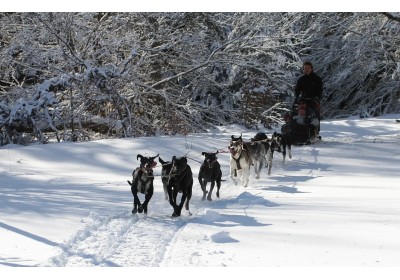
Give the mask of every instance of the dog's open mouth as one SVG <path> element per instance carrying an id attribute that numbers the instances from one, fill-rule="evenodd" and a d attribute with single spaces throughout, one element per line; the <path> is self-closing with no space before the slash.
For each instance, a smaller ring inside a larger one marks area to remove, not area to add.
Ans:
<path id="1" fill-rule="evenodd" d="M 229 150 L 230 152 L 233 156 L 237 154 L 238 152 L 239 151 L 233 148 L 229 147 Z"/>
<path id="2" fill-rule="evenodd" d="M 152 164 L 146 164 L 144 167 L 144 168 L 148 173 L 153 171 L 151 170 L 158 164 L 155 162 L 150 163 Z"/>

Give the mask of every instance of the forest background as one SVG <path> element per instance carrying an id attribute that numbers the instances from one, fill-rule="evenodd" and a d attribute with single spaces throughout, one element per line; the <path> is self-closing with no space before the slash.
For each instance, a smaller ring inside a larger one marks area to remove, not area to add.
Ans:
<path id="1" fill-rule="evenodd" d="M 341 118 L 350 116 L 371 117 L 400 112 L 400 13 L 378 12 L 276 12 L 266 13 L 244 12 L 89 12 L 17 12 L 0 14 L 0 113 L 1 145 L 12 143 L 25 145 L 36 142 L 45 143 L 52 141 L 79 141 L 91 139 L 183 134 L 205 131 L 217 125 L 242 124 L 249 128 L 260 129 L 282 123 L 282 116 L 292 105 L 296 79 L 302 74 L 302 63 L 307 60 L 313 62 L 315 72 L 323 78 L 324 96 L 322 100 L 323 118 Z"/>

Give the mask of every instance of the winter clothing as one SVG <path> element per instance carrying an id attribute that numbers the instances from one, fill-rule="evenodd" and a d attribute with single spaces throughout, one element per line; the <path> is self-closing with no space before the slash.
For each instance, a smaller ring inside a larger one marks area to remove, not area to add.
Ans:
<path id="1" fill-rule="evenodd" d="M 300 98 L 309 98 L 316 99 L 319 101 L 322 97 L 322 95 L 323 87 L 321 78 L 313 72 L 311 74 L 307 75 L 305 74 L 300 77 L 297 81 L 295 88 L 295 96 L 297 101 Z"/>

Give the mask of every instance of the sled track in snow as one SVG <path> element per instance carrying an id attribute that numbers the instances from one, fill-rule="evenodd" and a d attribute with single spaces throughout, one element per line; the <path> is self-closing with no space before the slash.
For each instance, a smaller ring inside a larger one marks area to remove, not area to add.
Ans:
<path id="1" fill-rule="evenodd" d="M 400 134 L 398 135 L 384 135 L 374 136 L 350 137 L 326 137 L 320 142 L 323 143 L 330 143 L 335 144 L 333 143 L 346 144 L 356 144 L 363 143 L 361 144 L 372 143 L 398 143 L 400 140 Z"/>
<path id="2" fill-rule="evenodd" d="M 79 231 L 68 241 L 62 245 L 62 252 L 49 260 L 50 266 L 72 266 L 76 267 L 97 266 L 120 266 L 125 267 L 134 266 L 149 267 L 158 266 L 164 261 L 168 247 L 174 248 L 172 243 L 177 239 L 175 237 L 187 223 L 187 217 L 173 218 L 162 216 L 155 216 L 133 215 L 129 213 L 123 213 L 112 216 L 101 216 L 92 213 L 90 217 L 94 220 Z"/>

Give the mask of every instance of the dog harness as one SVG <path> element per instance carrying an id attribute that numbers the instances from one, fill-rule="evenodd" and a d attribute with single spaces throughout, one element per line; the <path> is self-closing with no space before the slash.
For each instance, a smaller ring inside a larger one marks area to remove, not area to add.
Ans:
<path id="1" fill-rule="evenodd" d="M 138 168 L 134 171 L 134 175 L 135 179 L 133 183 L 137 188 L 138 192 L 142 193 L 143 194 L 148 194 L 152 182 L 154 178 L 152 176 L 152 170 L 148 170 L 147 174 L 142 170 L 144 169 Z"/>
<path id="2" fill-rule="evenodd" d="M 237 159 L 233 158 L 236 162 L 237 170 L 241 170 L 242 169 L 240 164 L 240 160 L 242 156 L 242 151 Z"/>

